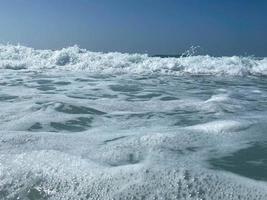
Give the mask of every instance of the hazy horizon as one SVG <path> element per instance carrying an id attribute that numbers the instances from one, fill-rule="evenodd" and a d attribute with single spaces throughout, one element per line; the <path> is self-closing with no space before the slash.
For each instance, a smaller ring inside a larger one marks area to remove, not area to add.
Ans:
<path id="1" fill-rule="evenodd" d="M 267 56 L 267 22 L 266 18 L 267 2 L 260 0 L 256 1 L 242 0 L 233 1 L 227 0 L 222 2 L 218 0 L 212 1 L 185 0 L 179 1 L 168 0 L 163 2 L 159 0 L 129 1 L 116 0 L 111 2 L 106 0 L 79 0 L 75 1 L 67 0 L 26 0 L 2 0 L 0 6 L 0 26 L 5 28 L 0 28 L 0 43 L 20 44 L 38 49 L 58 49 L 75 45 L 93 51 L 109 52 L 146 53 L 150 55 L 159 54 L 179 54 L 193 46 L 200 46 L 199 53 L 218 56 L 245 55 Z"/>

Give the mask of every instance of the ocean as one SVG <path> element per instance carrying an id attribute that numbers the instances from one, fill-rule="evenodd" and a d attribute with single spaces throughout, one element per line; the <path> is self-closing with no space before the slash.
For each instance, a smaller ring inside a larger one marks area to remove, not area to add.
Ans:
<path id="1" fill-rule="evenodd" d="M 142 54 L 128 54 L 116 52 L 109 53 L 91 52 L 75 46 L 58 50 L 36 50 L 25 46 L 0 45 L 0 199 L 6 200 L 21 199 L 26 200 L 91 199 L 96 200 L 123 199 L 183 199 L 190 200 L 244 199 L 267 200 L 267 192 L 267 58 L 245 57 L 236 56 L 228 57 L 199 56 L 173 57 L 152 57 Z"/>

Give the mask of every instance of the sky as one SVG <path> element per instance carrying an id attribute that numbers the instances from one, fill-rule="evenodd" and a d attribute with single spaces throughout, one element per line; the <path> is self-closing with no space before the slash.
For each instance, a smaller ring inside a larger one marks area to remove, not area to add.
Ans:
<path id="1" fill-rule="evenodd" d="M 242 55 L 267 56 L 267 0 L 262 0 L 0 0 L 0 43 L 20 44 L 40 49 L 56 49 L 76 45 L 89 50 L 105 52 L 114 51 L 134 53 L 161 54 L 179 54 L 193 46 L 200 46 L 199 53 L 219 56 Z"/>

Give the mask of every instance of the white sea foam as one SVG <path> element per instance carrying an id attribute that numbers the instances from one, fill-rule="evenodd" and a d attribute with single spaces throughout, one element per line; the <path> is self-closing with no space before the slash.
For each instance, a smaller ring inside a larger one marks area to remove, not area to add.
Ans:
<path id="1" fill-rule="evenodd" d="M 189 132 L 182 129 L 178 132 L 148 133 L 149 129 L 133 135 L 128 135 L 121 131 L 112 141 L 110 132 L 96 131 L 79 134 L 66 134 L 15 132 L 0 132 L 0 179 L 0 190 L 7 200 L 19 197 L 25 199 L 30 199 L 34 196 L 52 199 L 75 199 L 79 198 L 96 199 L 128 199 L 134 197 L 138 199 L 206 199 L 265 199 L 267 195 L 264 183 L 259 182 L 239 177 L 230 173 L 224 173 L 207 169 L 203 161 L 209 157 L 209 149 L 216 148 L 227 141 L 222 135 L 199 134 L 198 130 Z M 228 130 L 232 126 L 236 127 L 235 122 L 215 122 L 220 125 L 220 129 Z M 212 124 L 206 124 L 204 129 L 218 129 Z M 238 147 L 238 139 L 231 145 Z"/>
<path id="2" fill-rule="evenodd" d="M 203 124 L 199 124 L 191 127 L 188 127 L 188 129 L 193 130 L 203 131 L 206 132 L 216 134 L 228 133 L 235 132 L 235 131 L 249 127 L 249 123 L 247 122 L 243 122 L 243 123 L 236 121 L 227 120 L 223 120 L 221 121 L 215 121 Z"/>
<path id="3" fill-rule="evenodd" d="M 144 54 L 126 54 L 114 52 L 110 53 L 91 52 L 77 47 L 75 46 L 53 51 L 51 50 L 37 50 L 22 46 L 4 45 L 0 45 L 0 68 L 5 68 L 19 70 L 19 69 L 34 70 L 40 71 L 45 69 L 70 70 L 107 73 L 135 73 L 140 74 L 155 73 L 177 75 L 189 74 L 198 75 L 235 75 L 239 76 L 254 75 L 267 75 L 267 58 L 239 57 L 240 56 L 224 57 L 200 56 L 192 56 L 177 58 L 168 58 L 150 57 Z"/>
<path id="4" fill-rule="evenodd" d="M 230 164 L 237 170 L 248 163 L 260 163 L 257 158 L 239 164 L 239 156 L 232 156 L 256 144 L 266 140 L 266 82 L 264 78 L 221 77 L 179 76 L 184 74 L 233 75 L 241 76 L 254 75 L 266 75 L 266 59 L 231 57 L 196 56 L 177 58 L 158 58 L 137 54 L 105 53 L 95 53 L 73 47 L 55 51 L 47 50 L 36 50 L 22 46 L 1 45 L 0 50 L 0 101 L 1 105 L 0 120 L 0 199 L 23 199 L 27 200 L 36 199 L 58 200 L 63 199 L 173 199 L 248 199 L 263 200 L 267 199 L 266 182 L 257 181 L 257 170 L 251 170 L 251 175 L 221 167 L 224 163 L 223 157 L 231 156 Z M 114 76 L 113 73 L 136 74 L 133 76 Z M 212 160 L 220 160 L 215 168 Z M 265 157 L 261 156 L 260 160 L 263 167 Z M 165 74 L 179 75 L 177 76 L 160 76 Z M 158 75 L 143 76 L 150 73 Z"/>

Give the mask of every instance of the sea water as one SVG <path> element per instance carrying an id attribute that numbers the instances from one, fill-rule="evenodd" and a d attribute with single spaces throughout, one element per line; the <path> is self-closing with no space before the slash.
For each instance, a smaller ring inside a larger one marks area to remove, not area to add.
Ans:
<path id="1" fill-rule="evenodd" d="M 54 51 L 50 50 L 36 50 L 22 46 L 0 45 L 0 199 L 7 200 L 19 199 L 28 200 L 47 199 L 51 200 L 64 199 L 176 199 L 267 199 L 267 58 L 194 56 L 175 58 L 150 57 L 142 54 L 96 53 L 81 49 L 76 46 Z"/>

